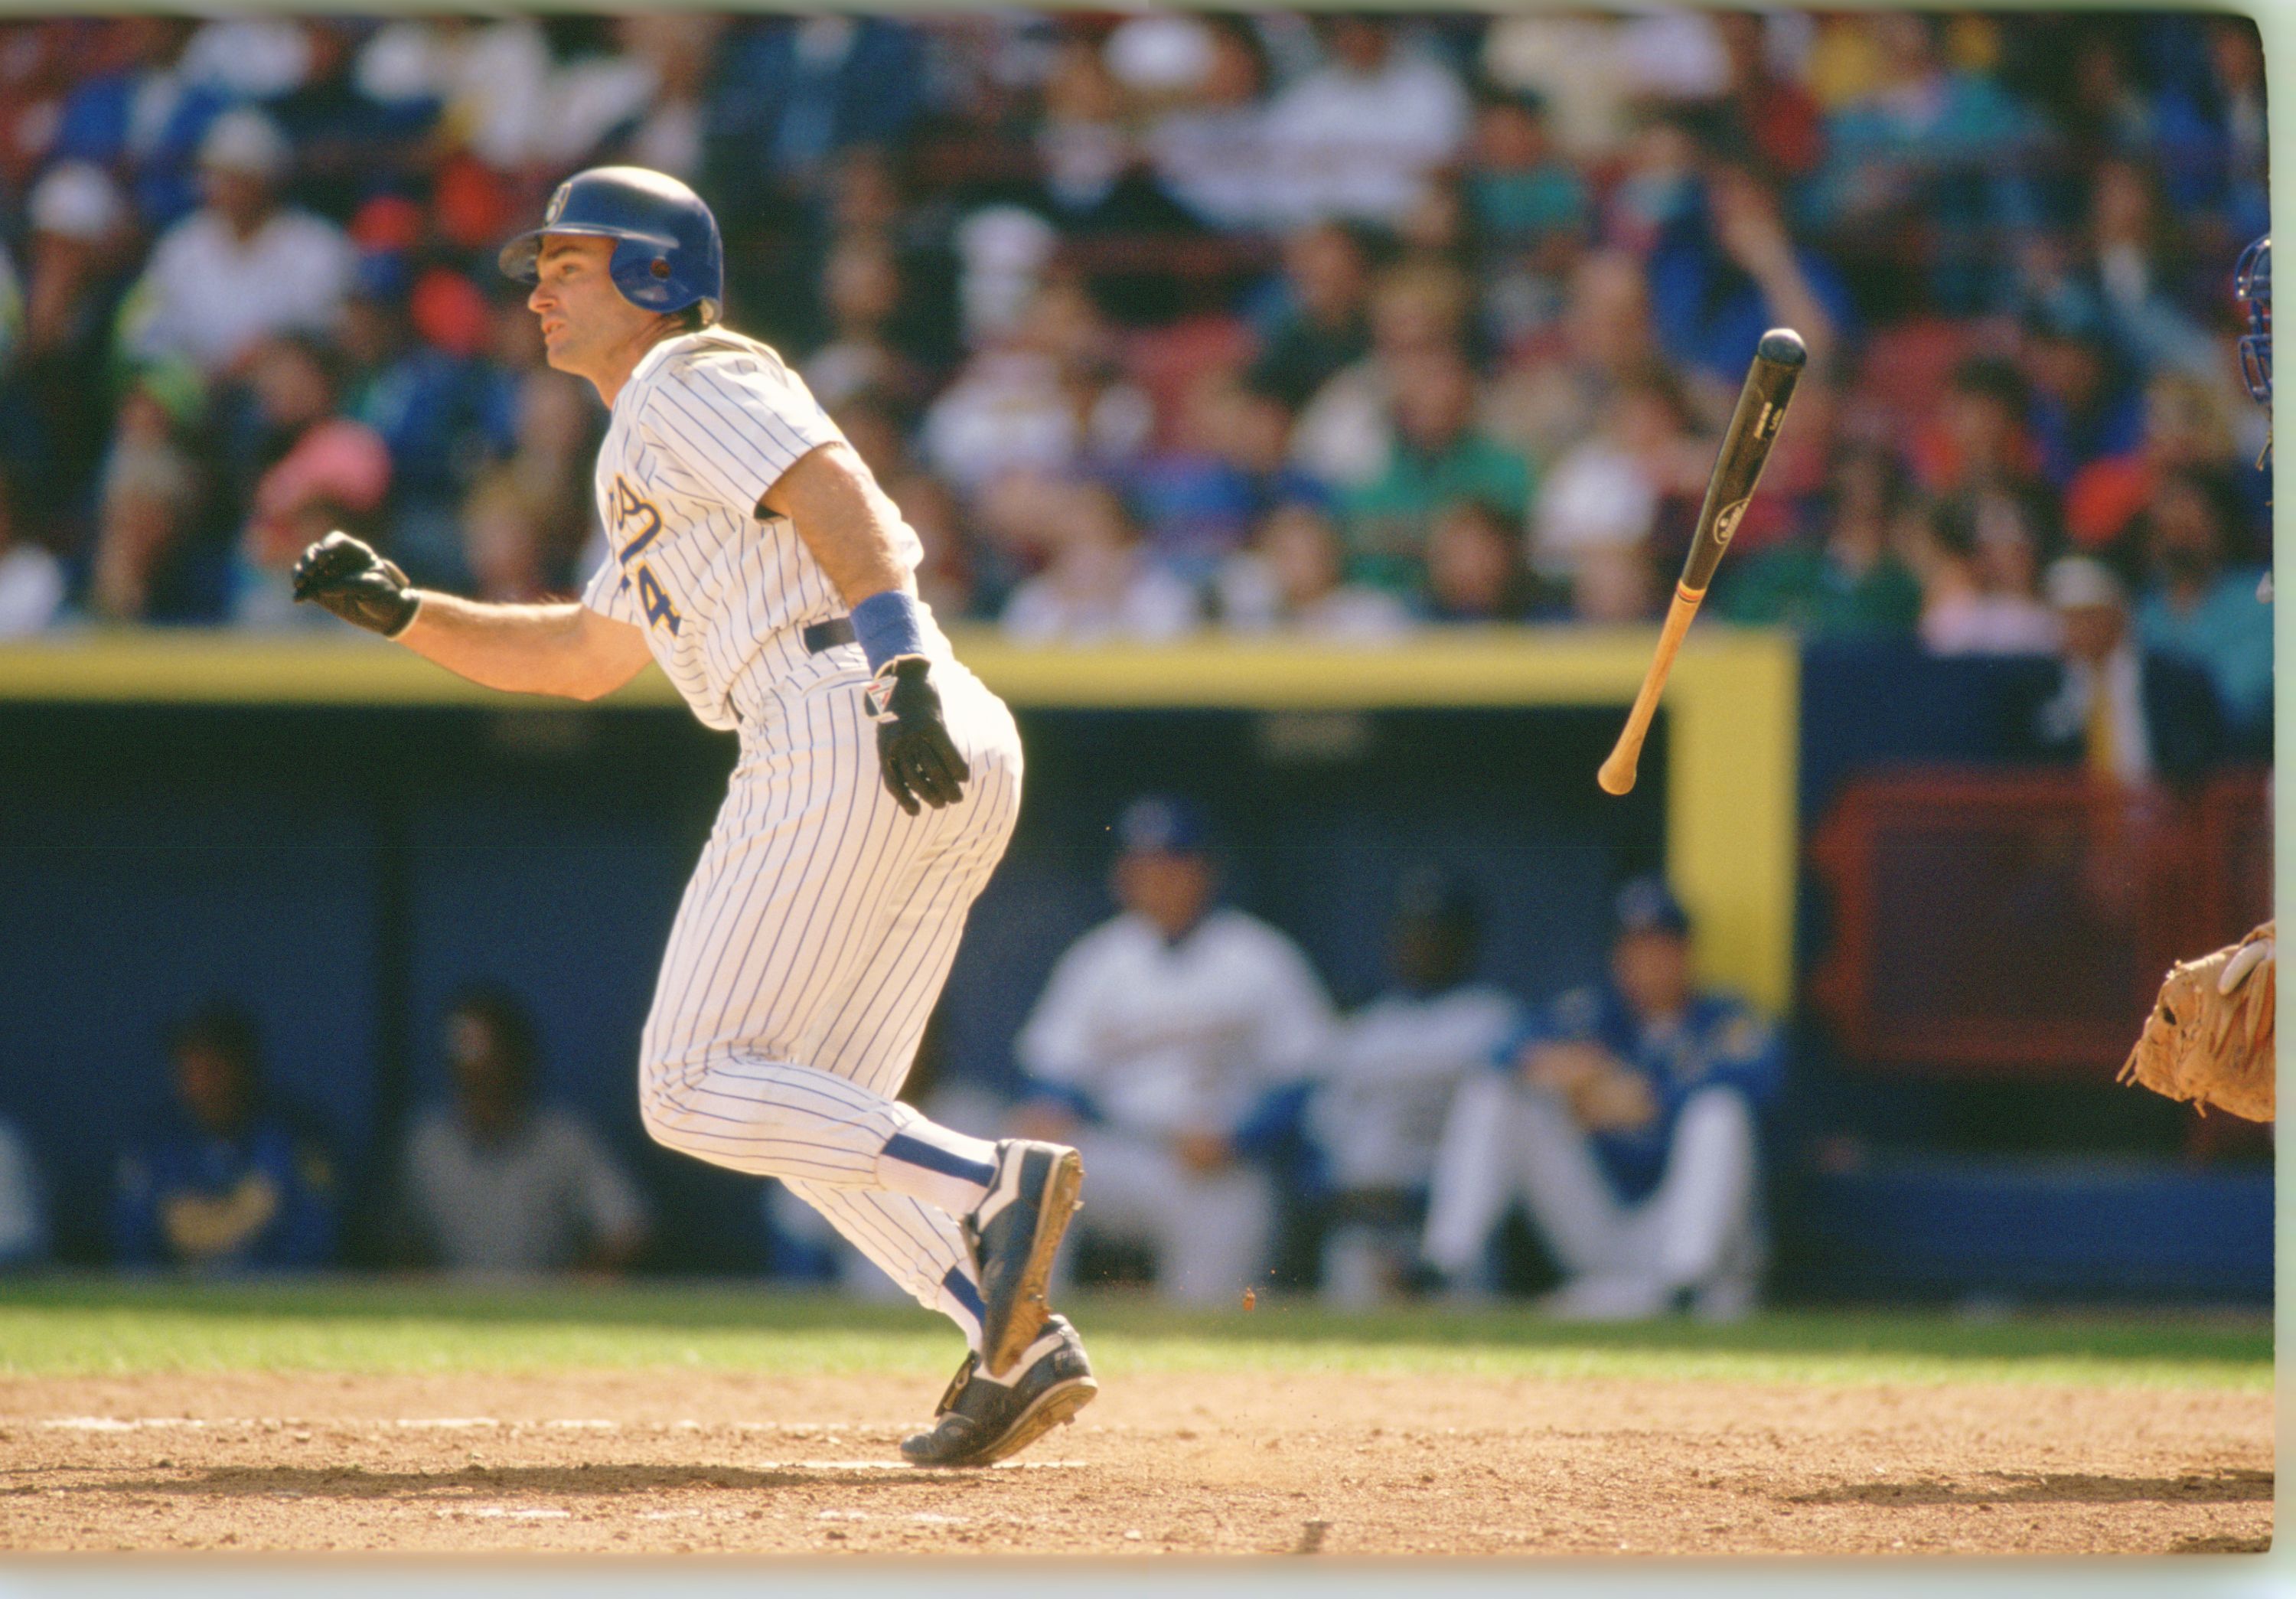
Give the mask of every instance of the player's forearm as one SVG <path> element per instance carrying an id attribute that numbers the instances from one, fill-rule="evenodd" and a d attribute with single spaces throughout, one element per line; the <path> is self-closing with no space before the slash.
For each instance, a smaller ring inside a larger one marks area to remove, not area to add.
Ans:
<path id="1" fill-rule="evenodd" d="M 471 681 L 498 690 L 591 700 L 616 687 L 583 647 L 582 607 L 578 604 L 497 604 L 479 603 L 426 590 L 414 619 L 397 640 L 418 654 Z"/>

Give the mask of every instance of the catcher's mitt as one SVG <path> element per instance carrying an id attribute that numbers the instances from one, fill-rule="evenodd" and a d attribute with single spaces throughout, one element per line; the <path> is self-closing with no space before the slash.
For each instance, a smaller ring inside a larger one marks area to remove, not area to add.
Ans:
<path id="1" fill-rule="evenodd" d="M 2275 1013 L 2276 1001 L 2275 924 L 2267 921 L 2240 941 L 2201 958 L 2172 966 L 2144 1030 L 2118 1078 L 2120 1082 L 2136 1082 L 2177 1101 L 2198 1101 L 2203 1112 L 2210 1103 L 2248 1119 L 2268 1123 L 2275 1116 Z"/>

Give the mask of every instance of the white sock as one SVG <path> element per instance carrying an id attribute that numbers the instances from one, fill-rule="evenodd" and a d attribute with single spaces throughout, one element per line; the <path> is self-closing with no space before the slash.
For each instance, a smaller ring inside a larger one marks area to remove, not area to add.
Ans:
<path id="1" fill-rule="evenodd" d="M 979 1206 L 995 1180 L 996 1144 L 938 1125 L 906 1105 L 895 1104 L 901 1128 L 889 1138 L 877 1157 L 876 1175 L 882 1186 L 929 1203 L 953 1217 L 963 1218 Z"/>

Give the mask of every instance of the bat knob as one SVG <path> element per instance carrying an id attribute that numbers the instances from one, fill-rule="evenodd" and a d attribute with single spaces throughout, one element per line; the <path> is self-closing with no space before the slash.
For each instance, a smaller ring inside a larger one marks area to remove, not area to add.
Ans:
<path id="1" fill-rule="evenodd" d="M 1636 781 L 1638 763 L 1637 751 L 1619 750 L 1604 761 L 1598 771 L 1598 784 L 1606 792 L 1613 796 L 1623 796 L 1633 789 Z"/>
<path id="2" fill-rule="evenodd" d="M 1784 366 L 1799 368 L 1807 362 L 1807 348 L 1801 337 L 1792 329 L 1779 328 L 1766 332 L 1759 341 L 1756 354 L 1759 358 Z"/>

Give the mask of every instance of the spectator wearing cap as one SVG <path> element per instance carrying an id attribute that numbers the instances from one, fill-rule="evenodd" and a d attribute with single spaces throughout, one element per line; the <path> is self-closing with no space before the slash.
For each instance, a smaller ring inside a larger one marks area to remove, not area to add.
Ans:
<path id="1" fill-rule="evenodd" d="M 119 1160 L 112 1216 L 115 1259 L 124 1266 L 168 1266 L 206 1272 L 310 1268 L 332 1263 L 336 1242 L 339 1200 L 332 1157 L 305 1116 L 265 1088 L 256 1026 L 245 1011 L 227 1004 L 207 1007 L 172 1029 L 168 1044 L 175 1093 L 154 1128 Z"/>
<path id="2" fill-rule="evenodd" d="M 1089 1174 L 1079 1226 L 1086 1237 L 1144 1247 L 1153 1257 L 1159 1290 L 1172 1299 L 1201 1304 L 1228 1301 L 1267 1270 L 1275 1209 L 1274 1186 L 1245 1136 L 1271 1095 L 1305 1081 L 1329 1038 L 1330 1006 L 1323 987 L 1300 948 L 1276 928 L 1218 901 L 1218 877 L 1202 812 L 1186 800 L 1155 796 L 1135 801 L 1119 817 L 1113 886 L 1121 914 L 1088 932 L 1063 955 L 1015 1045 L 1031 1091 L 1014 1116 L 1017 1131 L 1075 1144 Z"/>
<path id="3" fill-rule="evenodd" d="M 160 237 L 144 277 L 131 294 L 123 331 L 130 355 L 145 359 L 180 355 L 212 376 L 234 369 L 267 333 L 327 331 L 336 323 L 352 280 L 355 255 L 340 230 L 318 217 L 282 204 L 278 191 L 289 170 L 292 152 L 269 118 L 244 108 L 217 118 L 200 149 L 206 203 Z"/>
<path id="4" fill-rule="evenodd" d="M 423 1112 L 409 1135 L 400 1163 L 401 1257 L 456 1274 L 530 1274 L 570 1270 L 617 1273 L 633 1264 L 647 1242 L 647 1215 L 638 1191 L 587 1122 L 538 1098 L 539 1046 L 530 1016 L 513 995 L 480 986 L 456 998 L 446 1018 L 445 1044 L 453 1085 L 450 1103 Z"/>
<path id="5" fill-rule="evenodd" d="M 2074 758 L 2107 783 L 2136 784 L 2158 777 L 2185 783 L 2200 776 L 2224 750 L 2224 716 L 2206 670 L 2177 656 L 2140 648 L 2135 638 L 2126 591 L 2110 568 L 2091 557 L 2068 556 L 2049 567 L 2044 586 L 2047 601 L 2061 619 L 2062 676 L 2059 693 L 2038 709 L 2039 730 L 2044 746 Z"/>
<path id="6" fill-rule="evenodd" d="M 1755 1302 L 1765 1248 L 1759 1208 L 1759 1119 L 1780 1088 L 1784 1058 L 1775 1031 L 1737 999 L 1694 985 L 1687 916 L 1661 880 L 1644 877 L 1620 890 L 1608 980 L 1566 993 L 1540 1012 L 1496 1054 L 1497 1070 L 1470 1078 L 1455 1098 L 1438 1154 L 1423 1249 L 1427 1262 L 1457 1285 L 1474 1283 L 1496 1226 L 1519 1201 L 1566 1279 L 1546 1305 L 1559 1316 L 1632 1320 L 1682 1307 L 1715 1318 L 1743 1314 Z"/>
<path id="7" fill-rule="evenodd" d="M 1479 906 L 1464 881 L 1439 868 L 1423 865 L 1406 873 L 1398 888 L 1389 930 L 1389 986 L 1377 998 L 1341 1021 L 1319 1066 L 1305 1111 L 1305 1131 L 1320 1157 L 1326 1188 L 1322 1288 L 1326 1298 L 1349 1306 L 1396 1296 L 1411 1280 L 1439 1137 L 1457 1086 L 1487 1065 L 1520 1027 L 1520 1009 L 1507 995 L 1472 978 L 1480 932 Z"/>

